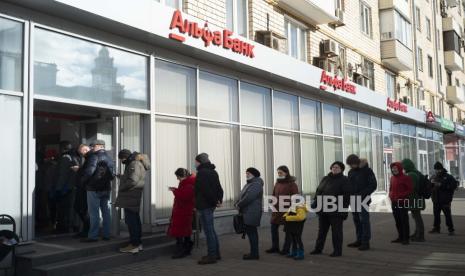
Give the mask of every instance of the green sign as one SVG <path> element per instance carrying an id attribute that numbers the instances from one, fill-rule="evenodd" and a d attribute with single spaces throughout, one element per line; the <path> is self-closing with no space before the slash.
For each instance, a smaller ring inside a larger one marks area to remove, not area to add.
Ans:
<path id="1" fill-rule="evenodd" d="M 455 126 L 453 122 L 445 118 L 440 117 L 436 117 L 436 119 L 440 124 L 442 128 L 447 130 L 454 131 L 455 131 Z"/>

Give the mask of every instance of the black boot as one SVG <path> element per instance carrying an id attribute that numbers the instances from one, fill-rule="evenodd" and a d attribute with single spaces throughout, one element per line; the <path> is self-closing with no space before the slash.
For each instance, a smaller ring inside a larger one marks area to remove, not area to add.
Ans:
<path id="1" fill-rule="evenodd" d="M 179 242 L 179 239 L 178 242 L 176 244 L 176 249 L 175 253 L 172 257 L 172 259 L 177 259 L 182 258 L 186 256 L 185 253 L 184 247 L 182 242 Z"/>
<path id="2" fill-rule="evenodd" d="M 191 252 L 194 244 L 193 241 L 189 240 L 185 240 L 183 246 L 183 248 L 185 256 L 191 255 Z"/>

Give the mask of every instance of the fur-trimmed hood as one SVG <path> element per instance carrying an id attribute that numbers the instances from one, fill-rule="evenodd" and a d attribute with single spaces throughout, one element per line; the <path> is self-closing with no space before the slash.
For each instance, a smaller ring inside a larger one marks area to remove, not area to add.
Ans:
<path id="1" fill-rule="evenodd" d="M 134 160 L 136 161 L 140 161 L 143 165 L 145 169 L 146 170 L 150 170 L 151 166 L 150 160 L 146 154 L 136 153 L 135 152 Z"/>

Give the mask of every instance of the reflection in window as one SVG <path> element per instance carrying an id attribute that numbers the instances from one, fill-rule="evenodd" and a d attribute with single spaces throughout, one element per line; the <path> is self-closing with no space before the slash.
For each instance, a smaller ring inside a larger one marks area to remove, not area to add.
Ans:
<path id="1" fill-rule="evenodd" d="M 238 86 L 236 80 L 201 71 L 199 78 L 199 116 L 202 118 L 207 118 L 215 120 L 219 120 L 228 122 L 231 121 L 238 122 Z"/>
<path id="2" fill-rule="evenodd" d="M 2 18 L 0 18 L 0 89 L 15 91 L 22 91 L 22 72 L 23 66 L 22 67 L 23 58 L 22 60 L 23 50 L 23 27 L 22 23 Z"/>
<path id="3" fill-rule="evenodd" d="M 147 69 L 147 58 L 142 56 L 73 37 L 42 29 L 36 27 L 34 34 L 34 88 L 36 94 L 99 103 L 144 109 L 148 108 Z"/>

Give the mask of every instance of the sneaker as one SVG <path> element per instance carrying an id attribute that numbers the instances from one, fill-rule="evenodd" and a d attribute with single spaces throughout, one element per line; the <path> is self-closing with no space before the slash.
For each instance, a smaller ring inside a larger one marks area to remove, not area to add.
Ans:
<path id="1" fill-rule="evenodd" d="M 366 251 L 370 249 L 370 247 L 369 243 L 363 243 L 359 246 L 361 247 L 358 247 L 358 250 L 362 251 Z"/>
<path id="2" fill-rule="evenodd" d="M 215 256 L 206 256 L 204 257 L 200 260 L 198 262 L 199 265 L 202 265 L 213 264 L 217 262 L 217 257 Z"/>
<path id="3" fill-rule="evenodd" d="M 439 234 L 440 232 L 440 230 L 436 228 L 433 228 L 432 230 L 427 233 L 434 234 Z"/>
<path id="4" fill-rule="evenodd" d="M 134 246 L 130 244 L 127 246 L 122 248 L 121 247 L 119 251 L 123 253 L 130 253 L 134 254 L 139 252 L 139 248 L 138 246 Z"/>
<path id="5" fill-rule="evenodd" d="M 357 248 L 361 246 L 363 244 L 359 241 L 355 241 L 355 242 L 348 244 L 347 246 L 351 248 Z"/>
<path id="6" fill-rule="evenodd" d="M 144 249 L 142 244 L 141 243 L 138 247 L 139 252 L 140 251 L 143 251 Z"/>
<path id="7" fill-rule="evenodd" d="M 279 253 L 280 252 L 278 248 L 271 248 L 265 251 L 265 252 L 270 254 L 275 253 Z"/>
<path id="8" fill-rule="evenodd" d="M 259 260 L 259 256 L 257 254 L 257 256 L 250 254 L 247 254 L 243 255 L 243 260 Z"/>
<path id="9" fill-rule="evenodd" d="M 322 251 L 320 250 L 314 249 L 316 250 L 311 251 L 310 254 L 311 255 L 317 255 L 322 254 Z"/>

